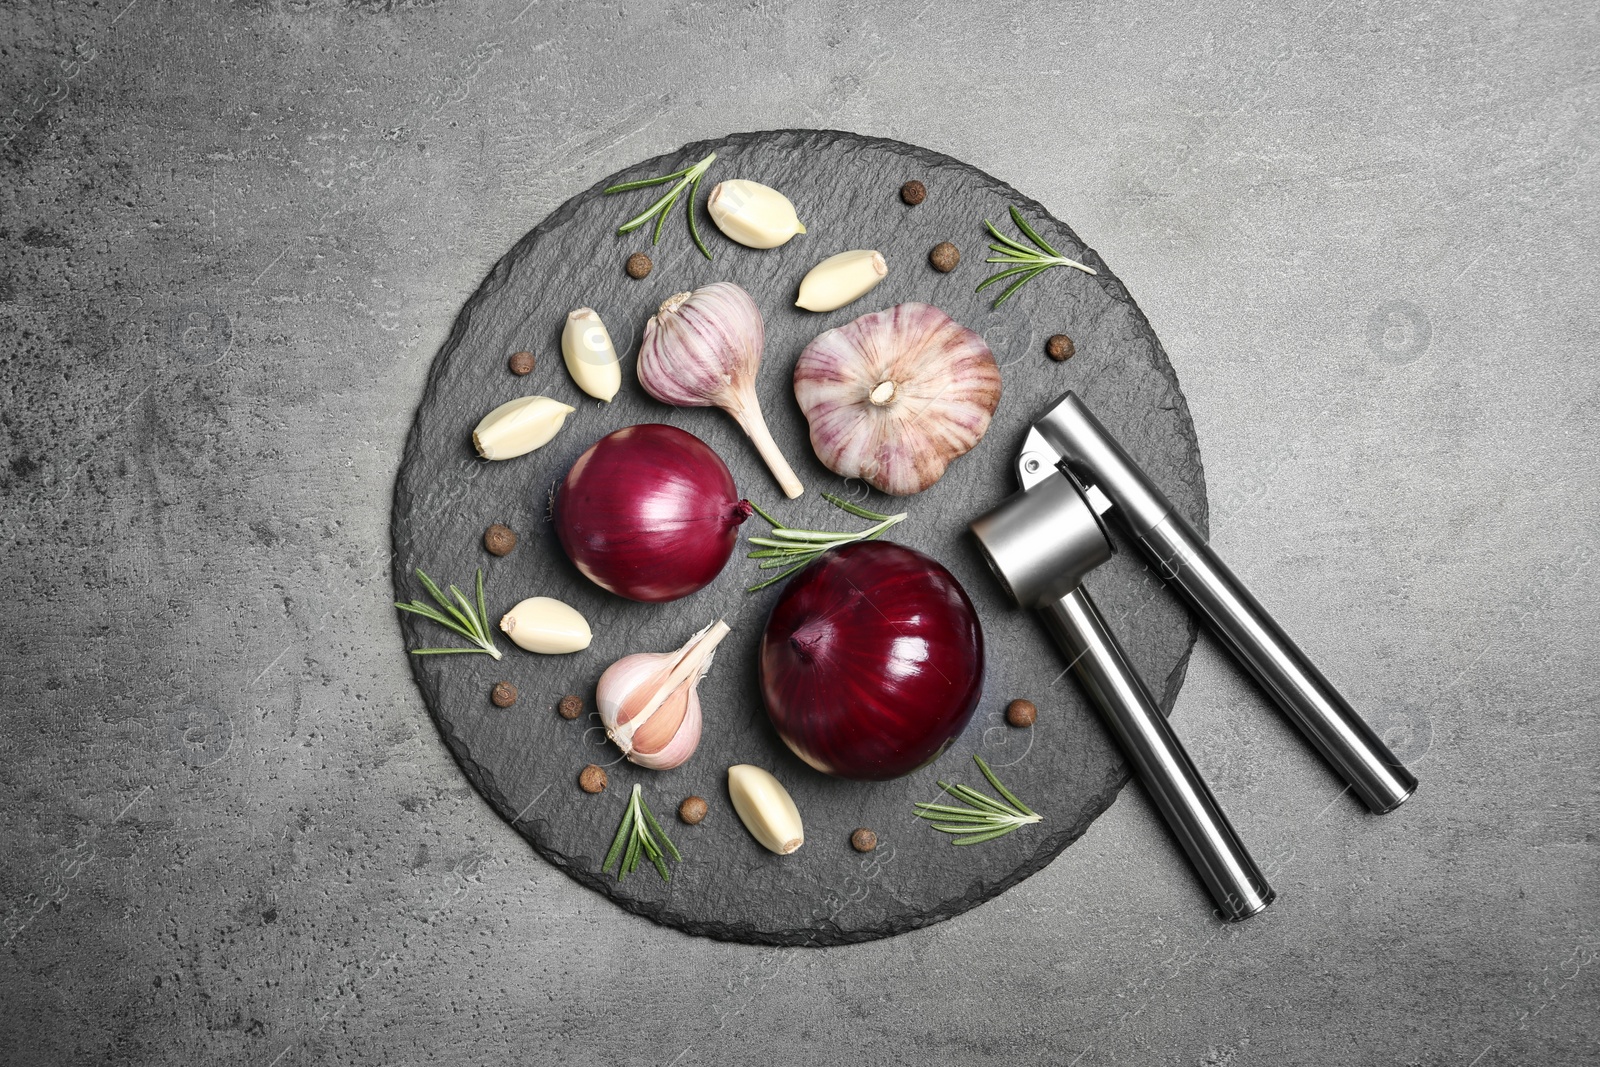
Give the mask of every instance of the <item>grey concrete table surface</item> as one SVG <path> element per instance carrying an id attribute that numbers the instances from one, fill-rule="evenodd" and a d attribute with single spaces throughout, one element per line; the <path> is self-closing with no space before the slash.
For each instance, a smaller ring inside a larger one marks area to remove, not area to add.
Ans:
<path id="1" fill-rule="evenodd" d="M 7 1063 L 293 1063 L 1578 1064 L 1600 1056 L 1596 854 L 1600 616 L 1593 595 L 1600 498 L 1595 260 L 1600 27 L 1589 4 L 1242 4 L 1163 10 L 1150 5 L 942 3 L 330 4 L 269 1 L 223 9 L 158 0 L 8 5 L 0 17 L 0 433 L 0 562 L 6 579 L 0 737 L 0 1059 Z M 413 689 L 390 603 L 387 548 L 391 479 L 424 375 L 458 308 L 509 245 L 569 195 L 627 163 L 722 131 L 832 126 L 924 144 L 980 166 L 1041 200 L 1104 254 L 1156 324 L 1185 387 L 1205 453 L 1216 545 L 1419 772 L 1422 791 L 1393 816 L 1368 817 L 1209 639 L 1200 643 L 1174 720 L 1281 894 L 1268 913 L 1240 927 L 1218 925 L 1143 794 L 1133 787 L 1054 865 L 996 901 L 927 931 L 837 951 L 773 950 L 695 940 L 625 914 L 544 864 L 466 787 Z"/>

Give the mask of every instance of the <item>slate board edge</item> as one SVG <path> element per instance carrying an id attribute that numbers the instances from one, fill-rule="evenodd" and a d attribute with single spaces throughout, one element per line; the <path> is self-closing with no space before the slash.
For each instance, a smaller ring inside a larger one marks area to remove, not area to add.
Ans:
<path id="1" fill-rule="evenodd" d="M 579 883 L 607 897 L 614 904 L 657 923 L 691 935 L 732 942 L 790 947 L 824 947 L 870 942 L 940 923 L 998 896 L 1043 868 L 1074 842 L 1107 809 L 1130 778 L 1126 773 L 1108 785 L 1079 829 L 1045 838 L 1034 854 L 999 881 L 984 884 L 928 909 L 911 924 L 901 920 L 843 931 L 829 925 L 766 931 L 745 925 L 704 921 L 650 902 L 614 895 L 615 879 L 540 843 L 532 833 L 525 830 L 495 781 L 443 719 L 432 712 L 439 699 L 421 671 L 421 660 L 412 659 L 412 676 L 449 751 L 474 789 L 539 855 Z M 937 151 L 891 139 L 866 136 L 847 131 L 792 128 L 742 133 L 693 142 L 612 174 L 570 198 L 527 233 L 495 265 L 458 314 L 446 340 L 433 359 L 396 474 L 391 519 L 391 571 L 396 600 L 407 600 L 410 575 L 400 571 L 402 547 L 397 536 L 398 518 L 409 510 L 409 495 L 400 475 L 421 448 L 415 417 L 441 377 L 447 356 L 457 349 L 478 306 L 505 283 L 513 263 L 528 253 L 535 240 L 613 183 L 679 169 L 673 163 L 701 158 L 710 151 L 777 138 L 849 138 L 864 148 L 888 148 L 936 166 L 965 163 Z M 1202 487 L 1202 510 L 1188 517 L 1204 537 L 1209 531 L 1209 494 L 1204 491 L 1204 468 L 1188 407 L 1174 368 L 1141 308 L 1095 249 L 1086 245 L 1085 263 L 1104 270 L 1095 281 L 1127 305 L 1137 324 L 1148 332 L 1156 347 L 1159 371 L 1169 380 L 1179 420 L 1187 428 L 1192 462 Z M 1170 717 L 1198 636 L 1198 622 L 1190 616 L 1187 647 L 1163 683 L 1157 704 Z M 977 167 L 1023 211 L 1043 213 L 1077 236 L 1076 232 L 1036 201 Z M 405 629 L 415 621 L 401 617 L 402 648 L 408 648 Z"/>

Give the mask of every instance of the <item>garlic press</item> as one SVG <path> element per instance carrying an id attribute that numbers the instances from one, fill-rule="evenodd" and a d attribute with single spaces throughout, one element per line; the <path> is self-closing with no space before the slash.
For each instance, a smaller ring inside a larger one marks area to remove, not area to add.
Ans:
<path id="1" fill-rule="evenodd" d="M 1037 611 L 1227 921 L 1239 921 L 1263 911 L 1276 897 L 1082 583 L 1093 570 L 1116 554 L 1111 528 L 1138 547 L 1165 582 L 1175 590 L 1374 814 L 1393 811 L 1415 791 L 1417 781 L 1296 645 L 1077 396 L 1070 390 L 1033 423 L 1016 462 L 1021 490 L 970 526 L 994 574 L 1019 607 Z"/>

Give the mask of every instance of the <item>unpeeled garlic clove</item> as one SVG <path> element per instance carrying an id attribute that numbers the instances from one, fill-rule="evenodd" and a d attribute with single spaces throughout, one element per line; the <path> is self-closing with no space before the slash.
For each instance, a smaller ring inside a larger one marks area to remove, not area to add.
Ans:
<path id="1" fill-rule="evenodd" d="M 600 317 L 593 309 L 583 307 L 570 311 L 563 329 L 561 343 L 565 364 L 575 383 L 587 394 L 609 403 L 620 389 L 621 379 L 620 364 L 608 331 Z"/>
<path id="2" fill-rule="evenodd" d="M 545 597 L 533 597 L 522 600 L 501 618 L 500 627 L 518 646 L 528 651 L 543 654 L 567 654 L 587 648 L 592 641 L 592 632 L 586 620 L 576 609 L 556 599 Z"/>
<path id="3" fill-rule="evenodd" d="M 824 259 L 809 271 L 801 282 L 796 306 L 816 312 L 831 311 L 857 300 L 884 280 L 888 269 L 885 258 L 877 250 L 864 249 L 843 252 Z"/>
<path id="4" fill-rule="evenodd" d="M 792 854 L 804 844 L 804 833 L 801 818 L 793 799 L 781 783 L 766 770 L 752 765 L 740 764 L 728 769 L 728 790 L 737 814 L 753 837 L 767 849 L 780 855 Z"/>
<path id="5" fill-rule="evenodd" d="M 574 411 L 573 407 L 543 396 L 530 396 L 513 400 L 494 409 L 478 423 L 472 434 L 473 445 L 482 459 L 503 460 L 523 455 L 540 447 L 552 439 L 562 426 L 567 415 Z"/>
<path id="6" fill-rule="evenodd" d="M 645 653 L 626 656 L 612 664 L 601 676 L 596 691 L 597 710 L 609 736 L 631 762 L 652 769 L 670 769 L 684 763 L 698 746 L 702 728 L 702 714 L 697 685 L 711 665 L 714 649 L 729 632 L 728 624 L 719 620 L 695 634 L 684 646 L 672 653 Z"/>
<path id="7" fill-rule="evenodd" d="M 720 182 L 712 189 L 707 202 L 707 209 L 718 228 L 731 239 L 748 247 L 763 249 L 777 247 L 789 241 L 794 235 L 806 233 L 806 228 L 799 220 L 793 205 L 783 193 L 757 182 L 745 179 L 735 179 Z"/>

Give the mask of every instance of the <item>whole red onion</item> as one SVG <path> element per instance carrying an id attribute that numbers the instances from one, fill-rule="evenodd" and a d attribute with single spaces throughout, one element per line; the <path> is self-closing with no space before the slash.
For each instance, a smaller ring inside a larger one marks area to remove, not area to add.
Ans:
<path id="1" fill-rule="evenodd" d="M 681 598 L 702 588 L 720 573 L 736 545 L 739 526 L 753 513 L 750 504 L 739 499 L 729 468 L 708 445 L 686 431 L 663 424 L 638 424 L 614 432 L 596 442 L 572 466 L 553 498 L 553 519 L 562 548 L 580 572 L 606 590 L 637 601 L 662 602 Z"/>
<path id="2" fill-rule="evenodd" d="M 881 780 L 905 775 L 936 758 L 969 721 L 981 694 L 984 660 L 983 635 L 975 609 L 961 586 L 941 564 L 920 552 L 888 542 L 867 541 L 832 549 L 791 579 L 768 619 L 759 651 L 760 682 L 768 715 L 781 737 L 797 755 L 819 771 L 846 778 Z"/>

